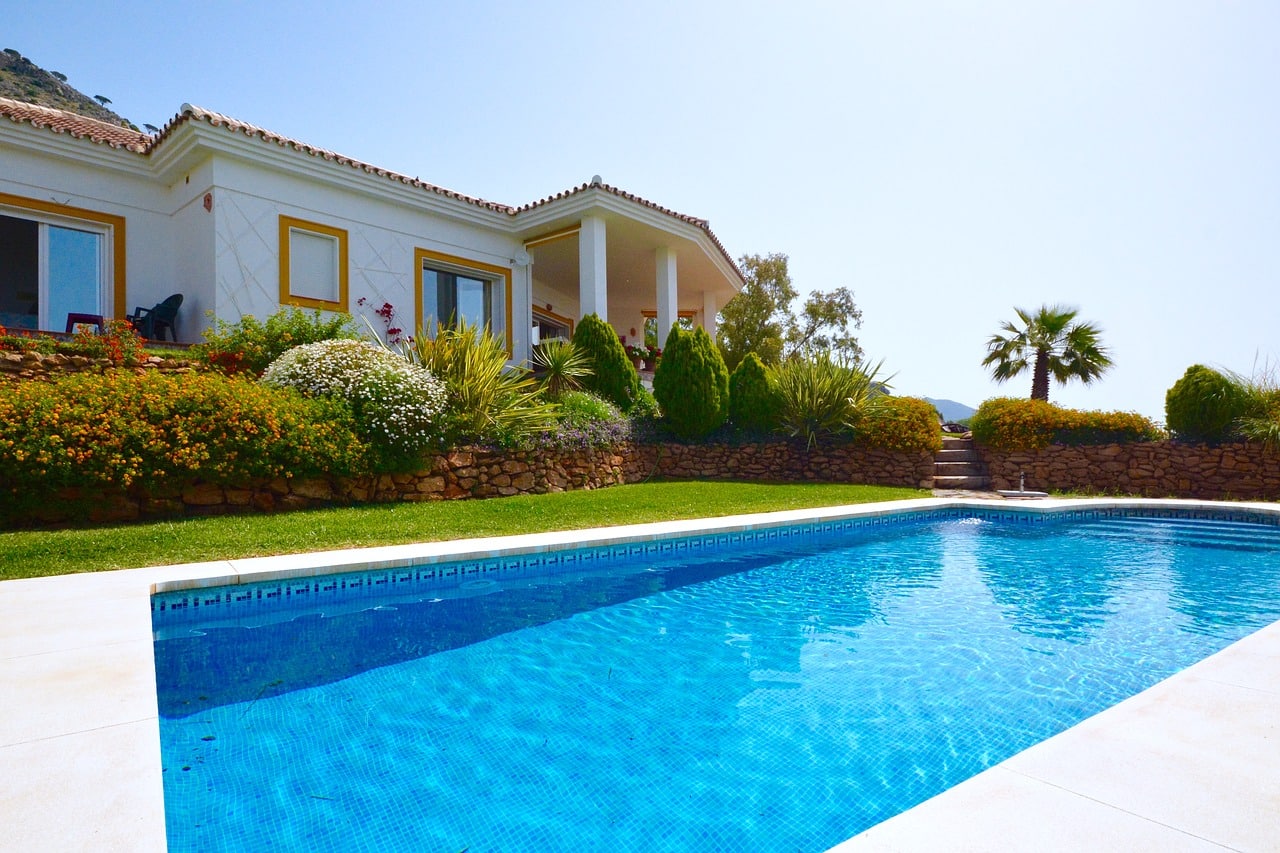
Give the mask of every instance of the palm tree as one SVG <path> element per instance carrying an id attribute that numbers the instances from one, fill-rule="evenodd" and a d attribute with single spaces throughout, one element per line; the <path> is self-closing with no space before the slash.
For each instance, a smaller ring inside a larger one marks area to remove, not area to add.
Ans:
<path id="1" fill-rule="evenodd" d="M 1113 363 L 1106 348 L 1100 345 L 1101 329 L 1095 325 L 1076 321 L 1077 310 L 1063 306 L 1042 306 L 1034 315 L 1021 308 L 1015 308 L 1022 326 L 1006 321 L 1002 326 L 1004 334 L 995 334 L 987 342 L 988 354 L 981 364 L 990 367 L 994 380 L 1002 382 L 1021 374 L 1033 366 L 1032 399 L 1048 400 L 1050 374 L 1061 384 L 1076 378 L 1087 384 L 1100 377 Z"/>

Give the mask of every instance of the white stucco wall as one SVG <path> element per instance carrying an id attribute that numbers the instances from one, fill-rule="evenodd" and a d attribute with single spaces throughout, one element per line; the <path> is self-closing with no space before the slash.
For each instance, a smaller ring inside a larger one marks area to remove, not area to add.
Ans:
<path id="1" fill-rule="evenodd" d="M 505 234 L 341 188 L 328 186 L 247 163 L 220 157 L 213 163 L 215 240 L 215 299 L 217 316 L 231 321 L 246 313 L 263 316 L 279 309 L 279 216 L 285 215 L 345 230 L 348 234 L 349 270 L 349 312 L 368 318 L 380 332 L 382 327 L 372 310 L 387 301 L 397 309 L 397 323 L 409 331 L 416 326 L 414 251 L 420 248 L 512 270 L 512 303 L 508 319 L 517 353 L 527 351 L 527 341 L 528 283 L 524 268 L 511 263 L 522 248 L 517 240 Z M 363 297 L 371 304 L 361 308 L 357 302 Z"/>
<path id="2" fill-rule="evenodd" d="M 0 192 L 45 203 L 82 208 L 100 213 L 123 217 L 126 222 L 126 311 L 131 311 L 138 305 L 151 306 L 169 293 L 175 275 L 171 242 L 168 190 L 149 176 L 131 171 L 104 168 L 102 164 L 73 159 L 58 151 L 76 151 L 76 147 L 52 148 L 48 153 L 10 144 L 0 134 Z M 117 159 L 123 164 L 136 170 L 141 158 L 129 152 L 109 151 L 108 161 Z M 61 331 L 61 324 L 51 317 L 49 325 Z M 110 304 L 103 306 L 104 313 L 111 314 Z"/>

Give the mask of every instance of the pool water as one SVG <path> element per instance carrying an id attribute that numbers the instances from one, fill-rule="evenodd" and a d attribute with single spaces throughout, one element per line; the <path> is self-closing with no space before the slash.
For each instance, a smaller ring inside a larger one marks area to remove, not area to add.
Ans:
<path id="1" fill-rule="evenodd" d="M 654 559 L 604 571 L 464 582 L 427 596 L 269 620 L 157 633 L 156 652 L 167 832 L 171 851 L 285 849 L 526 851 L 530 850 L 821 851 L 928 798 L 1186 667 L 1280 617 L 1280 529 L 1263 525 L 1132 518 L 1028 525 L 971 518 L 887 526 L 841 544 L 786 545 L 754 553 Z"/>

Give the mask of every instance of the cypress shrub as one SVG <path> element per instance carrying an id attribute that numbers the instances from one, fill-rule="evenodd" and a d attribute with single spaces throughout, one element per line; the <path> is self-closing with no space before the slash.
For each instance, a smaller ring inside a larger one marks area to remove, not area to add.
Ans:
<path id="1" fill-rule="evenodd" d="M 690 332 L 680 330 L 674 323 L 654 377 L 654 394 L 661 407 L 665 420 L 678 438 L 695 440 L 706 436 L 725 422 L 729 409 L 729 376 L 722 358 L 707 332 L 701 326 Z"/>
<path id="2" fill-rule="evenodd" d="M 780 421 L 780 401 L 775 384 L 767 369 L 756 353 L 750 352 L 741 361 L 730 377 L 729 386 L 729 419 L 736 427 L 748 433 L 767 433 L 776 429 Z"/>
<path id="3" fill-rule="evenodd" d="M 583 378 L 579 381 L 583 388 L 611 402 L 624 412 L 630 409 L 641 388 L 639 375 L 627 355 L 618 335 L 610 325 L 593 313 L 586 316 L 577 324 L 572 339 L 573 345 L 586 355 L 594 374 Z"/>
<path id="4" fill-rule="evenodd" d="M 1166 393 L 1166 425 L 1178 440 L 1216 444 L 1235 438 L 1237 432 L 1237 421 L 1245 415 L 1248 403 L 1245 392 L 1239 383 L 1213 369 L 1200 365 L 1192 365 L 1185 373 Z"/>

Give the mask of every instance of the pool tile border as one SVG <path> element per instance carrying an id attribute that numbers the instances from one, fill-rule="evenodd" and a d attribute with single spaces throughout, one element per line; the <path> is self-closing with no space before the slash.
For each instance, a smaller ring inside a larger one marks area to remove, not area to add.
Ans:
<path id="1" fill-rule="evenodd" d="M 1254 523 L 1280 527 L 1280 516 L 1259 511 L 1201 507 L 1161 508 L 1124 506 L 1054 509 L 969 507 L 957 505 L 884 514 L 856 515 L 830 520 L 737 526 L 729 529 L 675 537 L 647 535 L 595 545 L 503 551 L 485 556 L 456 559 L 445 553 L 423 557 L 417 564 L 361 567 L 317 566 L 312 574 L 260 579 L 253 571 L 218 579 L 181 580 L 156 585 L 151 598 L 153 627 L 162 632 L 185 624 L 238 619 L 375 597 L 409 595 L 447 588 L 482 578 L 550 575 L 652 556 L 663 558 L 708 551 L 741 550 L 759 545 L 776 546 L 791 541 L 812 542 L 853 533 L 870 532 L 888 527 L 964 518 L 1024 524 L 1055 523 L 1122 517 L 1198 519 Z"/>

